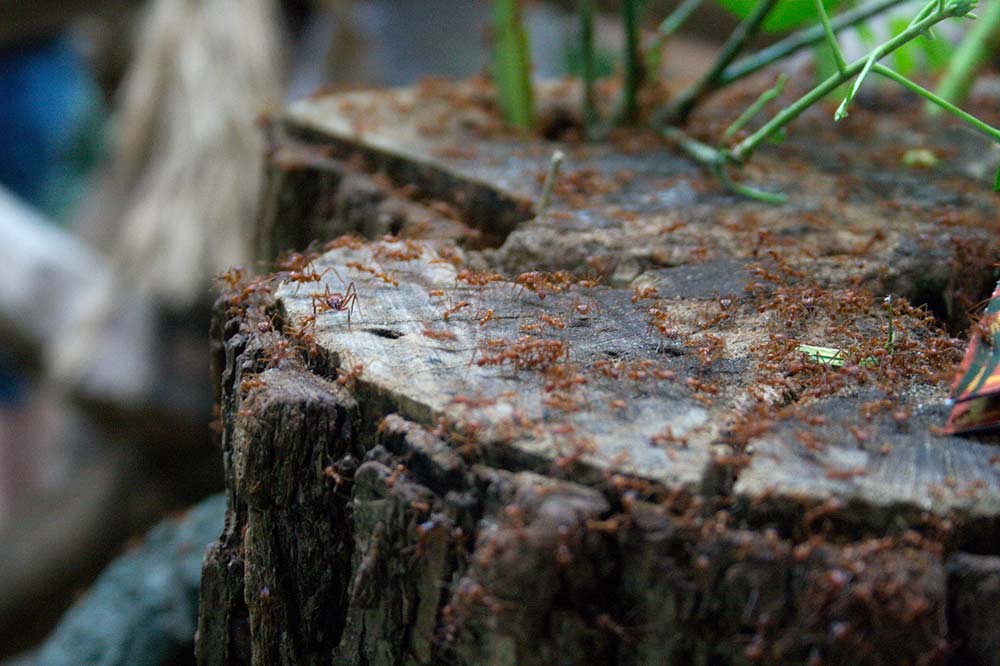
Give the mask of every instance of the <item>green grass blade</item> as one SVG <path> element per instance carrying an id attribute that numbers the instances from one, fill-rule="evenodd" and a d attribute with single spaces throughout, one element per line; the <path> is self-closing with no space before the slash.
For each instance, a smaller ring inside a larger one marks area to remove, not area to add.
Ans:
<path id="1" fill-rule="evenodd" d="M 518 0 L 495 0 L 494 5 L 495 44 L 494 53 L 494 76 L 502 109 L 507 122 L 513 126 L 528 129 L 533 127 L 535 118 L 533 89 L 531 78 L 531 62 L 528 37 L 523 25 L 521 10 Z"/>
<path id="2" fill-rule="evenodd" d="M 597 125 L 596 96 L 595 90 L 596 76 L 596 68 L 594 42 L 594 0 L 580 0 L 578 10 L 580 23 L 582 59 L 583 101 L 583 116 L 587 137 L 591 135 Z"/>
<path id="3" fill-rule="evenodd" d="M 783 93 L 785 85 L 788 79 L 787 74 L 781 73 L 773 87 L 765 91 L 745 110 L 740 115 L 723 133 L 723 142 L 728 142 L 754 118 L 763 110 L 766 105 L 778 97 Z"/>
<path id="4" fill-rule="evenodd" d="M 847 68 L 847 62 L 841 50 L 834 31 L 824 5 L 823 0 L 815 0 L 816 10 L 820 18 L 823 27 L 827 42 L 831 50 L 835 62 L 839 71 L 844 72 Z"/>

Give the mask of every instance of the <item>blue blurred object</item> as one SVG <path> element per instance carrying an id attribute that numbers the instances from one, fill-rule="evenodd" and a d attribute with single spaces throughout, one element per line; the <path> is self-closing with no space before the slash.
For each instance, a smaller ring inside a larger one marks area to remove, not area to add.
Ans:
<path id="1" fill-rule="evenodd" d="M 0 349 L 0 407 L 19 407 L 22 403 L 26 392 L 25 379 L 18 370 L 14 360 L 8 352 Z"/>
<path id="2" fill-rule="evenodd" d="M 85 189 L 89 172 L 96 162 L 102 134 L 99 130 L 105 114 L 99 91 L 85 61 L 66 35 L 27 40 L 0 50 L 0 183 L 52 220 L 66 222 Z M 17 358 L 8 353 L 0 353 L 0 406 L 16 407 L 24 400 L 25 378 Z"/>
<path id="3" fill-rule="evenodd" d="M 61 35 L 27 41 L 0 50 L 0 182 L 54 220 L 65 221 L 84 188 L 87 176 L 99 152 L 101 134 L 99 130 L 104 114 L 101 96 L 87 65 L 69 37 Z"/>

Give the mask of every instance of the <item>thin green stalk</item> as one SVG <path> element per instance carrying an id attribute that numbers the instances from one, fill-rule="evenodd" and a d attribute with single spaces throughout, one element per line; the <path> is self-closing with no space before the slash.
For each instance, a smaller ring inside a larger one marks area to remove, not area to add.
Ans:
<path id="1" fill-rule="evenodd" d="M 787 199 L 784 195 L 765 191 L 740 183 L 732 179 L 726 170 L 728 154 L 724 151 L 697 140 L 689 136 L 681 130 L 672 126 L 667 126 L 661 129 L 662 135 L 675 143 L 696 161 L 707 167 L 719 180 L 726 188 L 743 196 L 767 203 L 776 204 L 784 203 Z"/>
<path id="2" fill-rule="evenodd" d="M 534 125 L 534 103 L 531 76 L 531 62 L 527 35 L 522 22 L 521 9 L 517 0 L 494 0 L 494 22 L 496 34 L 496 40 L 494 52 L 494 74 L 501 104 L 506 119 L 511 125 L 527 129 Z"/>
<path id="3" fill-rule="evenodd" d="M 723 151 L 689 136 L 677 127 L 667 126 L 661 129 L 662 136 L 675 143 L 686 152 L 696 161 L 706 166 L 714 167 L 725 162 L 726 156 Z"/>
<path id="4" fill-rule="evenodd" d="M 848 116 L 848 107 L 856 95 L 878 57 L 877 52 L 873 51 L 866 60 L 860 72 L 854 81 L 847 94 L 836 111 L 834 117 L 835 121 L 839 121 Z"/>
<path id="5" fill-rule="evenodd" d="M 887 67 L 880 64 L 874 64 L 873 71 L 902 85 L 911 91 L 925 98 L 928 102 L 936 105 L 966 122 L 998 143 L 1000 143 L 1000 130 L 991 126 L 943 98 Z"/>
<path id="6" fill-rule="evenodd" d="M 705 0 L 684 0 L 672 13 L 665 18 L 657 28 L 656 35 L 661 45 L 683 25 Z"/>
<path id="7" fill-rule="evenodd" d="M 663 51 L 669 38 L 682 27 L 698 8 L 703 4 L 704 0 L 684 0 L 659 25 L 646 51 L 646 75 L 655 79 L 659 77 L 661 68 Z"/>
<path id="8" fill-rule="evenodd" d="M 828 44 L 832 52 L 833 57 L 839 71 L 843 72 L 847 66 L 846 60 L 842 52 L 824 5 L 823 0 L 814 0 Z"/>
<path id="9" fill-rule="evenodd" d="M 993 55 L 1000 44 L 1000 0 L 994 0 L 986 8 L 983 14 L 964 38 L 951 58 L 949 65 L 937 89 L 938 96 L 955 103 L 963 103 L 967 98 L 977 74 Z M 929 105 L 927 110 L 936 112 L 939 108 Z"/>
<path id="10" fill-rule="evenodd" d="M 753 11 L 740 23 L 723 45 L 719 57 L 707 73 L 656 116 L 654 125 L 674 124 L 685 121 L 696 104 L 708 93 L 718 88 L 718 80 L 721 75 L 759 31 L 763 23 L 777 4 L 778 0 L 759 0 Z"/>
<path id="11" fill-rule="evenodd" d="M 773 87 L 765 91 L 745 110 L 740 115 L 725 131 L 722 138 L 723 143 L 727 143 L 755 117 L 761 112 L 766 105 L 781 95 L 788 78 L 787 74 L 782 73 Z"/>
<path id="12" fill-rule="evenodd" d="M 824 26 L 818 25 L 794 34 L 731 65 L 719 76 L 716 87 L 720 88 L 746 77 L 805 48 L 812 46 L 827 38 Z M 834 34 L 865 21 L 895 6 L 912 0 L 878 0 L 869 4 L 843 13 L 832 19 L 830 25 Z"/>
<path id="13" fill-rule="evenodd" d="M 732 179 L 726 170 L 726 165 L 721 164 L 715 167 L 714 172 L 716 176 L 724 186 L 742 196 L 769 204 L 782 204 L 786 202 L 787 198 L 784 194 L 765 191 L 739 182 Z"/>
<path id="14" fill-rule="evenodd" d="M 914 17 L 910 22 L 909 27 L 923 20 L 928 16 L 935 12 L 935 10 L 939 11 L 943 8 L 940 4 L 940 0 L 928 0 L 919 12 Z"/>
<path id="15" fill-rule="evenodd" d="M 643 78 L 643 63 L 640 50 L 640 17 L 642 0 L 623 0 L 622 13 L 625 35 L 623 95 L 619 109 L 615 119 L 616 124 L 634 122 L 638 117 L 638 94 Z"/>
<path id="16" fill-rule="evenodd" d="M 579 0 L 579 8 L 582 54 L 583 102 L 583 117 L 587 136 L 592 134 L 598 122 L 596 107 L 595 84 L 596 74 L 594 40 L 594 0 Z"/>
<path id="17" fill-rule="evenodd" d="M 737 162 L 744 162 L 763 141 L 796 118 L 812 105 L 818 102 L 835 89 L 862 71 L 870 60 L 877 61 L 924 33 L 929 28 L 946 19 L 961 16 L 968 12 L 974 3 L 953 0 L 942 11 L 926 17 L 875 49 L 868 56 L 858 59 L 847 67 L 844 71 L 833 74 L 795 102 L 778 113 L 767 123 L 736 146 L 730 154 L 732 159 Z"/>

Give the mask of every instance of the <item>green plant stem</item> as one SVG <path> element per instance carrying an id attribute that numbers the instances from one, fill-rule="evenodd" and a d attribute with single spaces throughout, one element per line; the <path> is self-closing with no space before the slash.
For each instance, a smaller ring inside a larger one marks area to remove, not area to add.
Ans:
<path id="1" fill-rule="evenodd" d="M 763 23 L 776 5 L 779 0 L 759 0 L 753 11 L 740 23 L 723 45 L 719 56 L 709 71 L 698 81 L 680 95 L 676 100 L 661 111 L 654 120 L 655 125 L 675 124 L 685 121 L 695 106 L 705 95 L 719 87 L 718 80 L 721 75 L 759 31 Z"/>
<path id="2" fill-rule="evenodd" d="M 860 72 L 855 79 L 844 99 L 836 111 L 834 117 L 835 121 L 839 121 L 848 116 L 848 107 L 856 95 L 871 69 L 876 64 L 876 60 L 880 57 L 876 51 L 873 51 L 865 62 Z"/>
<path id="3" fill-rule="evenodd" d="M 782 73 L 773 87 L 765 91 L 745 110 L 736 119 L 724 132 L 722 137 L 723 143 L 727 143 L 757 115 L 761 112 L 766 105 L 781 95 L 788 78 L 787 74 Z"/>
<path id="4" fill-rule="evenodd" d="M 677 145 L 696 161 L 706 166 L 714 167 L 725 162 L 726 158 L 724 152 L 712 146 L 691 137 L 677 127 L 667 126 L 660 130 L 663 136 Z"/>
<path id="5" fill-rule="evenodd" d="M 716 88 L 723 87 L 752 74 L 805 48 L 812 46 L 827 38 L 824 26 L 818 25 L 809 29 L 801 31 L 734 63 L 718 76 Z M 867 5 L 840 14 L 831 20 L 830 25 L 834 34 L 867 20 L 895 6 L 913 0 L 878 0 Z"/>
<path id="6" fill-rule="evenodd" d="M 581 37 L 582 57 L 583 101 L 583 115 L 586 133 L 588 137 L 593 133 L 598 121 L 596 106 L 595 86 L 596 72 L 594 42 L 594 0 L 579 0 L 579 10 Z"/>
<path id="7" fill-rule="evenodd" d="M 732 179 L 726 170 L 727 162 L 729 158 L 726 152 L 697 140 L 689 136 L 677 127 L 667 126 L 660 130 L 664 137 L 676 144 L 697 162 L 707 167 L 719 180 L 726 188 L 743 196 L 768 203 L 777 204 L 783 203 L 787 200 L 784 195 L 765 191 L 740 183 Z"/>
<path id="8" fill-rule="evenodd" d="M 1000 131 L 965 111 L 943 98 L 887 67 L 876 63 L 871 70 L 898 83 L 913 92 L 925 98 L 928 102 L 936 105 L 966 122 L 998 143 L 1000 143 Z"/>
<path id="9" fill-rule="evenodd" d="M 625 34 L 623 94 L 620 106 L 615 119 L 616 124 L 633 122 L 639 117 L 638 92 L 643 80 L 643 63 L 640 50 L 640 17 L 642 0 L 623 0 L 622 9 L 622 15 Z"/>
<path id="10" fill-rule="evenodd" d="M 949 65 L 938 86 L 937 93 L 940 97 L 957 104 L 963 103 L 967 98 L 977 74 L 993 55 L 1000 44 L 1000 0 L 993 0 L 987 7 L 974 26 L 966 35 L 950 60 Z M 928 104 L 928 111 L 937 112 L 939 107 Z"/>
<path id="11" fill-rule="evenodd" d="M 815 4 L 817 9 L 825 35 L 826 40 L 830 48 L 837 67 L 839 71 L 844 71 L 847 66 L 846 60 L 842 52 L 824 5 L 823 0 L 815 0 Z"/>
<path id="12" fill-rule="evenodd" d="M 662 61 L 662 54 L 667 42 L 672 35 L 680 29 L 697 9 L 703 4 L 704 0 L 683 0 L 660 24 L 657 28 L 655 34 L 646 51 L 646 58 L 647 76 L 655 79 L 659 78 Z"/>
<path id="13" fill-rule="evenodd" d="M 961 3 L 951 2 L 941 11 L 931 14 L 873 50 L 870 54 L 851 63 L 844 71 L 835 73 L 822 82 L 792 104 L 782 110 L 763 126 L 738 144 L 729 154 L 732 160 L 741 163 L 746 161 L 757 147 L 770 136 L 795 119 L 811 106 L 844 83 L 860 73 L 870 61 L 877 61 L 924 33 L 927 29 L 946 19 L 963 15 L 968 8 Z"/>
<path id="14" fill-rule="evenodd" d="M 496 42 L 494 52 L 494 74 L 501 104 L 507 122 L 517 127 L 528 129 L 534 125 L 534 103 L 531 76 L 531 64 L 527 33 L 523 26 L 520 7 L 517 0 L 494 0 L 494 22 L 496 33 Z"/>
<path id="15" fill-rule="evenodd" d="M 699 7 L 705 0 L 684 0 L 681 4 L 676 7 L 674 11 L 663 20 L 657 28 L 656 33 L 658 43 L 661 45 L 682 26 Z"/>

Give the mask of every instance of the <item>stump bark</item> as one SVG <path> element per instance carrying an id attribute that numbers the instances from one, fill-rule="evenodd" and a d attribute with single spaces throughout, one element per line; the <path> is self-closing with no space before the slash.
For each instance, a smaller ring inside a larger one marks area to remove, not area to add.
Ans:
<path id="1" fill-rule="evenodd" d="M 745 175 L 790 192 L 791 204 L 780 209 L 732 197 L 654 137 L 630 134 L 609 145 L 563 145 L 570 157 L 545 215 L 531 212 L 554 144 L 523 141 L 500 133 L 491 99 L 481 86 L 437 84 L 413 90 L 324 96 L 296 104 L 277 125 L 258 240 L 263 260 L 319 240 L 323 252 L 279 262 L 277 274 L 232 285 L 219 300 L 212 332 L 229 500 L 226 529 L 204 564 L 197 650 L 200 664 L 499 664 L 998 663 L 991 611 L 1000 574 L 1000 451 L 994 444 L 938 435 L 967 306 L 989 291 L 997 241 L 996 196 L 967 179 L 984 161 L 976 140 L 953 128 L 936 137 L 917 119 L 858 112 L 837 139 L 826 135 L 827 119 L 805 118 L 797 141 L 767 150 Z M 933 173 L 899 167 L 899 140 L 923 146 L 942 140 L 959 154 Z M 849 362 L 842 368 L 820 365 L 795 349 L 801 343 L 841 348 Z M 895 294 L 891 340 L 882 297 Z M 727 112 L 724 103 L 704 112 L 707 122 Z"/>

